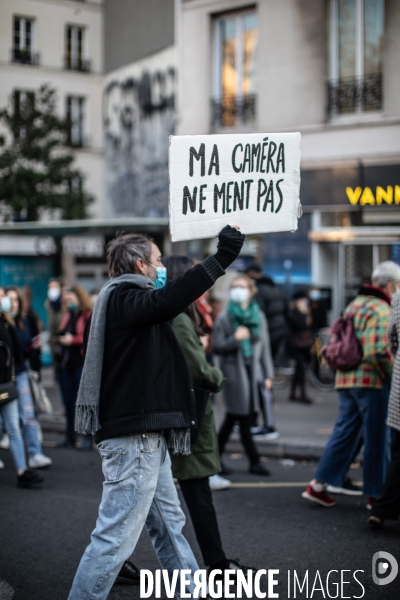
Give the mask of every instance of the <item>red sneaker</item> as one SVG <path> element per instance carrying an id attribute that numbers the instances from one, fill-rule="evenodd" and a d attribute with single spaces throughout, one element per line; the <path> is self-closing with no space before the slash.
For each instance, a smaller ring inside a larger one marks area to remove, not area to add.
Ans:
<path id="1" fill-rule="evenodd" d="M 302 493 L 302 497 L 313 502 L 315 502 L 323 506 L 328 507 L 334 506 L 336 503 L 336 501 L 328 495 L 324 489 L 318 492 L 314 490 L 314 488 L 309 484 L 308 484 L 305 491 Z"/>
<path id="2" fill-rule="evenodd" d="M 367 510 L 371 510 L 375 501 L 375 498 L 373 497 L 369 497 L 366 506 Z"/>

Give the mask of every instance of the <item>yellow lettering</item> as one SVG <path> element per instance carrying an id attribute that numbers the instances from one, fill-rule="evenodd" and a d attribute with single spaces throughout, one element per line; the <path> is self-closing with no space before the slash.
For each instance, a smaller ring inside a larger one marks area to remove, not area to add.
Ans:
<path id="1" fill-rule="evenodd" d="M 395 188 L 395 197 L 394 195 L 395 202 L 396 204 L 400 204 L 400 186 L 398 185 L 396 185 Z"/>
<path id="2" fill-rule="evenodd" d="M 354 190 L 350 187 L 346 187 L 346 193 L 350 202 L 353 206 L 357 204 L 360 197 L 362 191 L 362 187 L 358 187 Z"/>
<path id="3" fill-rule="evenodd" d="M 380 203 L 381 205 L 383 200 L 388 204 L 392 204 L 393 200 L 393 186 L 388 186 L 386 191 L 381 186 L 377 186 L 376 189 L 376 203 L 380 205 Z"/>
<path id="4" fill-rule="evenodd" d="M 371 189 L 367 186 L 364 190 L 360 199 L 360 204 L 362 205 L 369 204 L 374 205 L 375 203 L 375 199 Z"/>

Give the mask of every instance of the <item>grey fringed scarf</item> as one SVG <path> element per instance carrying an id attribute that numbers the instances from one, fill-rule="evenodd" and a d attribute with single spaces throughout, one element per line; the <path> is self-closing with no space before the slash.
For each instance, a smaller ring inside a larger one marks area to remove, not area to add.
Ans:
<path id="1" fill-rule="evenodd" d="M 99 294 L 93 312 L 84 365 L 76 403 L 75 430 L 82 434 L 94 434 L 101 428 L 99 420 L 99 403 L 102 374 L 107 307 L 110 294 L 117 285 L 124 283 L 130 283 L 139 288 L 151 290 L 156 288 L 153 281 L 141 275 L 126 274 L 109 281 L 104 285 Z M 168 446 L 172 448 L 174 454 L 190 454 L 190 429 L 171 429 L 169 431 Z"/>

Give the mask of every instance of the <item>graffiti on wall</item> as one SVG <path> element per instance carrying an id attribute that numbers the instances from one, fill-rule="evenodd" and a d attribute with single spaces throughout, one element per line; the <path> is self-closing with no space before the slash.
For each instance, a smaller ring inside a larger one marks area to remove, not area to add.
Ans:
<path id="1" fill-rule="evenodd" d="M 169 137 L 174 131 L 175 71 L 173 67 L 151 71 L 144 70 L 139 77 L 128 77 L 109 81 L 104 90 L 103 112 L 106 191 L 106 216 L 166 217 L 168 213 L 168 151 Z"/>

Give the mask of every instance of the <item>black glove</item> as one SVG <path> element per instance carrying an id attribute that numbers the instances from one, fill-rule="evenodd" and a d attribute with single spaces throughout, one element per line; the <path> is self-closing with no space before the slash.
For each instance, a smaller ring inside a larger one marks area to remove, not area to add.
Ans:
<path id="1" fill-rule="evenodd" d="M 241 233 L 235 228 L 228 225 L 219 232 L 218 239 L 217 251 L 214 256 L 220 265 L 225 270 L 238 257 L 242 248 L 245 239 L 245 235 Z"/>

